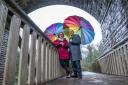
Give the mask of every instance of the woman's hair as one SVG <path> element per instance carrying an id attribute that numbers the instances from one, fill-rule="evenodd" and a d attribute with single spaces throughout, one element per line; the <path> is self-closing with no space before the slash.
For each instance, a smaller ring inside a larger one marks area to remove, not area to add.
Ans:
<path id="1" fill-rule="evenodd" d="M 65 33 L 61 32 L 58 34 L 58 38 L 60 35 L 63 35 L 64 38 L 64 34 Z"/>

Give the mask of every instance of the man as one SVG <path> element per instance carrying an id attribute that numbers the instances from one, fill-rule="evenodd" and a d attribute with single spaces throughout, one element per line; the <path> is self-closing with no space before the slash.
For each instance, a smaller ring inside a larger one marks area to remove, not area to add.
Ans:
<path id="1" fill-rule="evenodd" d="M 69 41 L 69 46 L 71 55 L 71 59 L 73 71 L 74 75 L 70 76 L 72 77 L 81 79 L 82 77 L 82 73 L 81 69 L 80 60 L 82 59 L 81 56 L 81 52 L 80 48 L 81 40 L 79 35 L 75 34 L 74 35 L 74 31 L 70 31 L 71 37 Z"/>

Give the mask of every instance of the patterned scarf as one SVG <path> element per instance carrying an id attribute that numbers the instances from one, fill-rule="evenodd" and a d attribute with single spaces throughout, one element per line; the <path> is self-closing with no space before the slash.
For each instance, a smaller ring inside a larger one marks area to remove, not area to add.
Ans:
<path id="1" fill-rule="evenodd" d="M 65 38 L 58 38 L 58 40 L 63 41 L 64 41 Z"/>

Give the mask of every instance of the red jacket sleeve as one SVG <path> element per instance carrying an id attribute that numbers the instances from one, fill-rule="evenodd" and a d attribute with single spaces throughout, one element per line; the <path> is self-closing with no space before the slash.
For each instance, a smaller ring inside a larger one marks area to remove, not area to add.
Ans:
<path id="1" fill-rule="evenodd" d="M 62 42 L 64 43 L 63 47 L 66 48 L 70 47 L 68 45 L 68 41 L 66 39 Z"/>
<path id="2" fill-rule="evenodd" d="M 56 47 L 60 47 L 61 46 L 59 41 L 57 39 L 56 41 L 55 39 L 54 44 Z"/>

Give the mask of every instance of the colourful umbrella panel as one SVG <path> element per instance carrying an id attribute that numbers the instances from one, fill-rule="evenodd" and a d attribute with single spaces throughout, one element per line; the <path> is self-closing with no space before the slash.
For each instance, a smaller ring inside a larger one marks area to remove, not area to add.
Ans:
<path id="1" fill-rule="evenodd" d="M 63 32 L 64 34 L 63 23 L 55 23 L 51 25 L 47 28 L 46 28 L 45 32 L 44 32 L 47 37 L 53 42 L 57 39 L 58 33 Z M 66 38 L 68 37 L 66 36 L 65 36 Z"/>
<path id="2" fill-rule="evenodd" d="M 95 34 L 94 30 L 91 24 L 86 20 L 82 17 L 77 16 L 75 15 L 76 16 L 71 16 L 67 17 L 64 21 L 64 30 L 67 30 L 63 32 L 67 32 L 64 34 L 68 35 L 69 39 L 70 38 L 69 34 L 70 35 L 69 31 L 72 30 L 76 33 L 74 34 L 78 34 L 81 38 L 82 45 L 83 43 L 84 45 L 87 44 L 91 43 L 94 38 Z"/>
<path id="3" fill-rule="evenodd" d="M 46 34 L 46 35 L 52 42 L 57 39 L 57 34 L 61 32 L 64 32 L 63 27 L 63 23 L 55 23 L 51 25 L 47 28 L 46 29 L 44 33 Z"/>
<path id="4" fill-rule="evenodd" d="M 80 22 L 81 36 L 81 40 L 83 44 L 88 44 L 92 42 L 94 38 L 95 34 L 94 30 L 91 24 L 86 20 L 82 17 L 79 18 L 81 19 Z"/>

